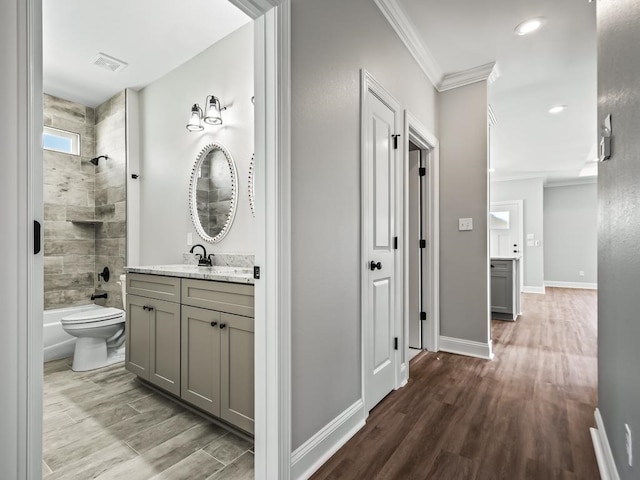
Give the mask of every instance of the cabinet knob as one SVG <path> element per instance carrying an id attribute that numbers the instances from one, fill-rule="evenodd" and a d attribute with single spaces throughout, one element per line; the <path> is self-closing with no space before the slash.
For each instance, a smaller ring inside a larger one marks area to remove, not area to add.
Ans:
<path id="1" fill-rule="evenodd" d="M 225 323 L 221 323 L 220 325 L 220 329 L 222 329 L 226 328 L 226 324 Z"/>
<path id="2" fill-rule="evenodd" d="M 219 322 L 213 321 L 209 324 L 213 327 L 215 327 L 218 323 Z"/>
<path id="3" fill-rule="evenodd" d="M 151 311 L 155 308 L 151 306 L 145 306 L 147 305 L 143 306 L 143 310 Z"/>

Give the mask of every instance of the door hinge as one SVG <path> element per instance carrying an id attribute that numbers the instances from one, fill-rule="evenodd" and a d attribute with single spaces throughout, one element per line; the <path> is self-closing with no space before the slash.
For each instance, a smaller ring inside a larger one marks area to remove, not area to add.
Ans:
<path id="1" fill-rule="evenodd" d="M 260 279 L 260 274 L 261 274 L 259 266 L 254 266 L 253 271 L 253 278 L 256 279 Z"/>
<path id="2" fill-rule="evenodd" d="M 426 240 L 422 239 L 419 242 L 419 248 L 422 248 L 420 249 L 426 248 Z"/>
<path id="3" fill-rule="evenodd" d="M 398 337 L 395 337 L 394 340 L 394 349 L 397 350 L 398 350 Z"/>
<path id="4" fill-rule="evenodd" d="M 426 167 L 419 167 L 419 177 L 426 176 Z"/>
<path id="5" fill-rule="evenodd" d="M 399 149 L 398 148 L 398 137 L 401 135 L 397 134 L 393 134 L 395 135 L 391 135 L 393 139 L 394 149 L 395 150 Z"/>
<path id="6" fill-rule="evenodd" d="M 393 249 L 398 249 L 398 237 L 394 237 L 393 240 Z"/>
<path id="7" fill-rule="evenodd" d="M 427 316 L 426 312 L 420 312 L 420 320 L 427 320 Z"/>

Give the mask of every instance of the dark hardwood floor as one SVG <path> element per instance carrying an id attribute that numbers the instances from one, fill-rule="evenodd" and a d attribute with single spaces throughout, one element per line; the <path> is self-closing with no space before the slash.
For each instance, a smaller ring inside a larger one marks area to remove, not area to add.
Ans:
<path id="1" fill-rule="evenodd" d="M 371 412 L 366 425 L 315 474 L 311 479 L 418 479 L 465 480 L 524 479 L 557 480 L 600 479 L 589 431 L 594 424 L 594 411 L 597 401 L 597 295 L 596 291 L 548 288 L 546 295 L 523 294 L 523 315 L 515 323 L 493 320 L 492 331 L 495 360 L 489 361 L 442 353 L 421 353 L 410 363 L 410 384 L 388 396 Z"/>

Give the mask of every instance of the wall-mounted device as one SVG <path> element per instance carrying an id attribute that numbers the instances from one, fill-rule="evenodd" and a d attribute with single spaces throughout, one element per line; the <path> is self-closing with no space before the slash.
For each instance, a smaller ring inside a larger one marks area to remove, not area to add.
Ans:
<path id="1" fill-rule="evenodd" d="M 603 127 L 602 126 L 603 132 L 599 146 L 599 159 L 601 162 L 610 159 L 611 155 L 611 140 L 612 134 L 611 115 L 609 114 L 605 119 Z"/>

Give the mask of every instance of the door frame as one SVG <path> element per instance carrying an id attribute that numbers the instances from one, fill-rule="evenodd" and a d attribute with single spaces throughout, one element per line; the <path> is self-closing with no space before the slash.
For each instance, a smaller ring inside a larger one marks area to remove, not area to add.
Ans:
<path id="1" fill-rule="evenodd" d="M 290 430 L 290 328 L 291 321 L 290 240 L 290 0 L 229 0 L 255 20 L 255 136 L 256 158 L 263 158 L 263 167 L 257 164 L 256 191 L 258 210 L 256 218 L 258 236 L 266 240 L 256 248 L 256 263 L 263 268 L 262 280 L 255 282 L 256 306 L 255 356 L 256 374 L 255 449 L 256 479 L 289 479 L 291 463 Z M 10 244 L 19 259 L 15 266 L 16 286 L 15 299 L 6 306 L 17 308 L 16 322 L 4 341 L 0 342 L 15 370 L 7 373 L 6 387 L 16 386 L 14 398 L 6 400 L 7 414 L 16 419 L 0 436 L 0 445 L 8 447 L 1 455 L 3 468 L 18 480 L 40 480 L 42 473 L 42 329 L 43 300 L 42 295 L 42 255 L 33 256 L 33 220 L 43 220 L 41 135 L 42 131 L 42 0 L 14 1 L 7 9 L 9 21 L 17 19 L 15 30 L 8 30 L 7 39 L 15 33 L 17 75 L 8 92 L 10 98 L 17 90 L 17 100 L 6 106 L 9 110 L 2 121 L 15 135 L 15 143 L 8 142 L 8 155 L 15 151 L 17 166 L 10 179 L 16 180 L 15 197 L 20 199 L 18 217 L 8 227 L 16 226 L 16 241 Z"/>
<path id="2" fill-rule="evenodd" d="M 519 264 L 520 270 L 520 279 L 519 284 L 520 292 L 522 292 L 524 287 L 524 254 L 525 250 L 524 235 L 524 201 L 520 198 L 519 200 L 497 201 L 489 203 L 489 215 L 493 206 L 513 205 L 516 204 L 518 212 L 519 222 L 518 240 L 520 247 L 520 259 Z M 489 234 L 489 241 L 491 240 L 490 223 L 490 218 L 487 218 Z M 489 244 L 489 252 L 491 248 Z"/>
<path id="3" fill-rule="evenodd" d="M 369 299 L 368 285 L 365 279 L 368 277 L 369 259 L 367 248 L 370 242 L 370 235 L 365 226 L 365 220 L 370 207 L 367 202 L 368 196 L 366 190 L 371 169 L 367 161 L 369 150 L 366 125 L 368 109 L 366 109 L 368 92 L 373 94 L 393 111 L 397 122 L 401 126 L 401 106 L 381 84 L 365 69 L 361 69 L 360 110 L 361 157 L 360 161 L 361 169 L 361 216 L 360 225 L 361 235 L 360 246 L 361 268 L 360 273 L 361 303 L 361 391 L 364 419 L 368 418 L 369 412 L 367 400 L 368 382 L 368 367 L 371 362 L 373 346 L 368 343 L 370 331 L 369 320 L 367 313 L 367 307 Z M 399 242 L 398 248 L 395 252 L 394 268 L 395 282 L 394 294 L 395 300 L 395 306 L 392 336 L 399 336 L 402 332 L 402 282 L 404 265 L 398 260 L 402 258 L 403 243 Z M 401 161 L 396 161 L 395 200 L 395 231 L 396 235 L 401 231 L 402 223 L 402 193 L 401 188 L 403 180 Z M 401 349 L 394 352 L 394 390 L 400 386 L 400 377 Z M 401 158 L 402 149 L 399 149 L 398 158 Z"/>
<path id="4" fill-rule="evenodd" d="M 403 362 L 400 368 L 399 376 L 403 386 L 408 381 L 409 373 L 408 363 L 409 345 L 409 313 L 410 309 L 409 294 L 409 288 L 404 288 L 404 285 L 409 285 L 409 200 L 409 141 L 419 147 L 426 162 L 427 173 L 426 178 L 420 177 L 427 194 L 423 196 L 422 214 L 427 214 L 426 225 L 427 253 L 427 261 L 426 276 L 423 271 L 421 295 L 426 295 L 425 301 L 428 305 L 427 312 L 427 323 L 422 330 L 423 347 L 427 350 L 435 352 L 439 351 L 440 312 L 439 307 L 439 156 L 439 142 L 436 136 L 419 121 L 409 110 L 405 110 L 404 120 L 403 167 L 403 229 L 403 268 L 404 272 L 403 285 L 404 320 L 403 325 L 404 338 L 403 345 Z"/>

